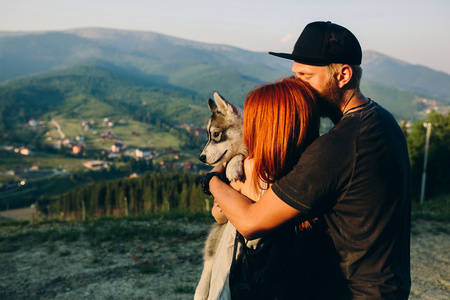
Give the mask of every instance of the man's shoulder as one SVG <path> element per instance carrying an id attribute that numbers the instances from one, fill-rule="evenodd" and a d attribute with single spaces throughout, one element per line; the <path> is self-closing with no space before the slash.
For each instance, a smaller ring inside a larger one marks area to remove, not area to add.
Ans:
<path id="1" fill-rule="evenodd" d="M 343 116 L 343 117 L 329 132 L 338 135 L 347 134 L 361 135 L 361 134 L 365 135 L 369 130 L 369 132 L 373 130 L 380 131 L 391 130 L 395 127 L 399 127 L 398 123 L 393 115 L 386 109 L 375 101 L 371 100 L 368 106 L 362 109 Z M 355 138 L 355 136 L 351 136 L 351 138 Z"/>
<path id="2" fill-rule="evenodd" d="M 357 136 L 360 129 L 361 118 L 357 117 L 358 118 L 350 117 L 351 118 L 345 117 L 347 118 L 343 118 L 337 123 L 327 132 L 323 134 L 319 137 L 308 147 L 311 150 L 317 151 L 317 148 L 323 148 L 332 150 L 333 148 L 336 149 L 336 147 L 346 147 L 346 145 L 352 144 L 355 140 Z"/>
<path id="3" fill-rule="evenodd" d="M 396 123 L 395 117 L 385 108 L 383 106 L 372 100 L 370 100 L 371 102 L 369 106 L 365 109 L 361 111 L 362 117 L 362 122 L 369 120 L 373 123 L 376 119 L 377 120 L 381 122 L 394 122 Z"/>

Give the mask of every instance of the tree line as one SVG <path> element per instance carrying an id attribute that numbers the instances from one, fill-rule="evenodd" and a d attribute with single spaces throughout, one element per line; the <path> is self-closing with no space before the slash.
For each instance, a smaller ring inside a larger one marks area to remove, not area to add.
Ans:
<path id="1" fill-rule="evenodd" d="M 431 198 L 435 196 L 449 194 L 450 190 L 450 114 L 443 114 L 433 111 L 427 117 L 420 121 L 412 124 L 410 128 L 406 128 L 406 122 L 401 126 L 406 136 L 409 151 L 412 173 L 413 191 L 413 197 L 416 201 L 420 194 L 421 184 L 424 167 L 426 136 L 426 130 L 424 123 L 431 123 L 431 130 L 428 153 L 426 176 L 426 197 Z"/>
<path id="2" fill-rule="evenodd" d="M 118 217 L 137 216 L 146 214 L 175 213 L 185 214 L 190 213 L 208 213 L 212 204 L 212 198 L 205 196 L 201 190 L 200 181 L 201 176 L 187 173 L 171 173 L 149 172 L 135 178 L 124 178 L 108 181 L 93 183 L 84 186 L 67 192 L 59 196 L 59 199 L 44 204 L 38 205 L 40 210 L 52 217 L 61 217 L 65 219 L 76 219 L 80 220 L 104 217 Z"/>

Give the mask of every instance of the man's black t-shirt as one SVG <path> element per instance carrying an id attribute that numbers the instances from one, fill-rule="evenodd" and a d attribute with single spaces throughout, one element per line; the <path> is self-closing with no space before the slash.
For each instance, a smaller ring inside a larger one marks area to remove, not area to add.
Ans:
<path id="1" fill-rule="evenodd" d="M 272 189 L 278 197 L 304 214 L 315 216 L 323 216 L 327 224 L 327 230 L 332 240 L 340 267 L 353 298 L 376 299 L 407 299 L 411 287 L 410 273 L 410 163 L 404 135 L 392 115 L 376 103 L 373 102 L 365 108 L 345 115 L 328 133 L 321 136 L 307 148 L 292 171 L 273 185 Z"/>

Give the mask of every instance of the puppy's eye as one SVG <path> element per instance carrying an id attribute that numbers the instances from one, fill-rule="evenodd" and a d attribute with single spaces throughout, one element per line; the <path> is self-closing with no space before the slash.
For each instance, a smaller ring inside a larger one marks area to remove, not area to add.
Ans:
<path id="1" fill-rule="evenodd" d="M 216 131 L 218 132 L 214 132 L 213 135 L 214 138 L 218 138 L 220 136 L 220 132 Z"/>

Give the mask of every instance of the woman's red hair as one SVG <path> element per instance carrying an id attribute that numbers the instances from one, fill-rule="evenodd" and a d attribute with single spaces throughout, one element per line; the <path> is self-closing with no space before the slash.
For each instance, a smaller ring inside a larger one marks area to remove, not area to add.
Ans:
<path id="1" fill-rule="evenodd" d="M 319 134 L 319 118 L 315 94 L 305 83 L 293 77 L 289 77 L 273 83 L 263 85 L 249 93 L 246 98 L 244 106 L 244 141 L 249 151 L 248 157 L 254 161 L 252 180 L 255 188 L 263 188 L 261 181 L 265 183 L 272 183 L 279 179 L 291 170 L 304 150 Z"/>

